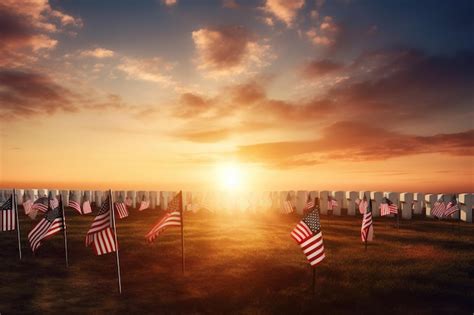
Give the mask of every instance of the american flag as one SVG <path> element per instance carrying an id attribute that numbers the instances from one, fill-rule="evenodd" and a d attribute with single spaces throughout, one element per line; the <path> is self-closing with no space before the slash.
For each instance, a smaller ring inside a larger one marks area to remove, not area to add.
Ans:
<path id="1" fill-rule="evenodd" d="M 86 193 L 84 192 L 83 196 L 82 209 L 82 213 L 84 214 L 88 214 L 92 212 L 92 209 L 91 204 L 87 197 Z"/>
<path id="2" fill-rule="evenodd" d="M 16 229 L 16 214 L 13 208 L 13 195 L 3 203 L 0 207 L 0 231 L 11 231 Z"/>
<path id="3" fill-rule="evenodd" d="M 311 198 L 311 194 L 308 193 L 307 200 L 304 208 L 303 211 L 304 214 L 311 212 L 314 208 L 315 207 L 315 203 L 313 198 Z"/>
<path id="4" fill-rule="evenodd" d="M 384 197 L 380 205 L 381 216 L 383 216 L 391 214 L 398 214 L 398 207 L 389 199 L 385 197 Z"/>
<path id="5" fill-rule="evenodd" d="M 29 215 L 31 213 L 32 209 L 33 202 L 29 199 L 25 200 L 24 200 L 22 205 L 25 213 L 25 215 Z"/>
<path id="6" fill-rule="evenodd" d="M 86 246 L 90 246 L 92 243 L 92 246 L 96 255 L 101 255 L 113 252 L 115 252 L 117 247 L 115 241 L 114 235 L 112 230 L 111 217 L 111 203 L 110 196 L 108 196 L 101 206 L 97 216 L 93 220 L 91 227 L 87 233 L 85 242 Z"/>
<path id="7" fill-rule="evenodd" d="M 50 207 L 53 209 L 57 208 L 59 205 L 59 199 L 58 201 L 57 197 L 51 195 L 53 194 L 51 192 L 49 193 Z"/>
<path id="8" fill-rule="evenodd" d="M 284 201 L 282 211 L 280 211 L 284 214 L 288 214 L 293 213 L 294 209 L 294 207 L 293 203 L 291 199 L 290 193 L 288 193 L 287 196 L 286 200 Z"/>
<path id="9" fill-rule="evenodd" d="M 31 211 L 39 211 L 44 213 L 44 212 L 48 211 L 48 205 L 49 201 L 48 197 L 44 196 L 45 197 L 41 197 L 34 201 L 32 207 L 31 206 Z"/>
<path id="10" fill-rule="evenodd" d="M 361 204 L 363 203 L 367 205 L 366 208 L 363 218 L 361 229 L 361 236 L 362 242 L 371 241 L 373 240 L 373 232 L 372 211 L 372 206 L 371 199 L 367 200 L 365 195 L 364 194 L 364 198 Z"/>
<path id="11" fill-rule="evenodd" d="M 150 242 L 151 242 L 164 231 L 167 227 L 174 226 L 181 226 L 182 222 L 182 214 L 183 210 L 182 199 L 182 192 L 179 192 L 170 202 L 168 205 L 168 213 L 166 213 L 164 217 L 160 219 L 146 235 L 145 238 Z"/>
<path id="12" fill-rule="evenodd" d="M 444 214 L 446 211 L 446 204 L 444 203 L 444 199 L 442 195 L 434 204 L 431 210 L 431 215 L 436 216 L 434 217 L 442 218 Z"/>
<path id="13" fill-rule="evenodd" d="M 148 209 L 149 207 L 150 202 L 144 199 L 140 202 L 140 205 L 138 210 L 141 211 Z M 143 198 L 145 198 L 144 196 Z"/>
<path id="14" fill-rule="evenodd" d="M 59 232 L 64 230 L 62 211 L 60 206 L 58 202 L 57 207 L 53 209 L 50 205 L 44 216 L 33 229 L 29 232 L 28 237 L 32 251 L 35 252 L 40 245 L 42 240 Z"/>
<path id="15" fill-rule="evenodd" d="M 321 230 L 319 210 L 316 209 L 310 213 L 302 220 L 298 223 L 291 233 L 292 238 L 299 244 L 303 252 L 306 256 L 311 266 L 315 266 L 319 264 L 325 257 L 323 241 Z"/>
<path id="16" fill-rule="evenodd" d="M 68 206 L 72 208 L 78 212 L 79 214 L 83 214 L 81 208 L 80 203 L 77 199 L 77 197 L 74 191 L 70 191 L 69 196 Z"/>
<path id="17" fill-rule="evenodd" d="M 126 217 L 128 217 L 129 214 L 127 210 L 126 205 L 124 202 L 114 202 L 114 207 L 118 214 L 120 219 L 122 219 Z"/>
<path id="18" fill-rule="evenodd" d="M 334 209 L 333 208 L 338 206 L 338 204 L 334 197 L 330 196 L 328 196 L 328 205 L 327 209 L 330 210 Z"/>
<path id="19" fill-rule="evenodd" d="M 457 200 L 456 196 L 454 194 L 451 198 L 451 199 L 447 205 L 444 214 L 445 217 L 448 217 L 455 213 L 455 212 L 460 210 Z"/>

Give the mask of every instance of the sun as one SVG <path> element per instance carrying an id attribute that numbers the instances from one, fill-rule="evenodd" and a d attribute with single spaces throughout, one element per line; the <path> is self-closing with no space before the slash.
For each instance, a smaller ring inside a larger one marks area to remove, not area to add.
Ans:
<path id="1" fill-rule="evenodd" d="M 218 180 L 217 184 L 220 189 L 229 190 L 238 190 L 242 188 L 242 175 L 243 177 L 242 171 L 243 171 L 241 167 L 234 163 L 224 163 L 216 166 L 217 180 Z"/>

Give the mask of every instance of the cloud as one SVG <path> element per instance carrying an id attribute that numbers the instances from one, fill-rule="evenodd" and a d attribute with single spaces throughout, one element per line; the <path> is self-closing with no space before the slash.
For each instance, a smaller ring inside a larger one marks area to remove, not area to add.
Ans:
<path id="1" fill-rule="evenodd" d="M 21 1 L 11 0 L 7 0 L 0 3 L 0 66 L 11 68 L 20 67 L 35 62 L 41 55 L 43 50 L 49 50 L 55 48 L 58 42 L 52 35 L 61 31 L 66 27 L 82 27 L 82 21 L 53 8 L 49 5 L 48 1 L 38 0 Z"/>
<path id="2" fill-rule="evenodd" d="M 201 117 L 206 114 L 214 108 L 214 103 L 211 99 L 207 99 L 202 96 L 196 94 L 190 93 L 183 93 L 178 104 L 174 109 L 173 112 L 176 117 L 186 118 L 190 118 Z"/>
<path id="3" fill-rule="evenodd" d="M 71 112 L 77 111 L 77 107 L 73 104 L 72 100 L 75 96 L 70 90 L 56 83 L 47 76 L 38 73 L 6 70 L 7 71 L 0 71 L 0 112 L 3 117 L 23 117 L 41 114 L 51 114 L 61 110 Z"/>
<path id="4" fill-rule="evenodd" d="M 304 78 L 309 79 L 318 78 L 327 74 L 331 74 L 339 71 L 344 68 L 344 65 L 327 59 L 320 60 L 314 60 L 307 63 L 302 67 L 301 73 Z"/>
<path id="5" fill-rule="evenodd" d="M 161 1 L 163 5 L 170 7 L 176 5 L 178 2 L 178 0 L 163 0 Z"/>
<path id="6" fill-rule="evenodd" d="M 291 27 L 296 17 L 298 12 L 304 5 L 304 0 L 266 0 L 265 4 L 263 9 L 267 12 L 273 15 L 278 19 L 285 23 L 287 27 Z"/>
<path id="7" fill-rule="evenodd" d="M 192 36 L 197 52 L 197 57 L 198 69 L 202 70 L 213 76 L 218 76 L 236 74 L 248 73 L 267 65 L 273 57 L 269 52 L 270 48 L 268 44 L 259 43 L 255 37 L 243 27 L 237 26 L 223 26 L 204 28 L 192 32 Z"/>
<path id="8" fill-rule="evenodd" d="M 331 46 L 335 45 L 337 36 L 339 35 L 341 29 L 339 25 L 335 23 L 333 17 L 329 16 L 325 16 L 318 27 L 313 27 L 309 29 L 306 33 L 306 35 L 311 42 L 315 45 L 322 46 Z"/>
<path id="9" fill-rule="evenodd" d="M 224 8 L 233 9 L 239 9 L 240 7 L 240 5 L 235 1 L 237 0 L 224 0 L 222 1 L 222 5 Z"/>
<path id="10" fill-rule="evenodd" d="M 80 56 L 85 57 L 92 57 L 100 59 L 105 58 L 113 57 L 115 55 L 114 51 L 99 47 L 94 49 L 82 51 L 80 52 Z"/>
<path id="11" fill-rule="evenodd" d="M 441 114 L 463 114 L 472 115 L 472 101 L 474 97 L 474 52 L 465 52 L 452 55 L 428 55 L 420 51 L 410 50 L 397 50 L 395 51 L 381 51 L 364 54 L 348 67 L 350 79 L 344 81 L 328 91 L 324 97 L 333 100 L 340 110 L 347 113 L 351 113 L 352 117 L 362 117 L 369 112 L 376 120 L 389 116 L 395 121 L 400 119 L 423 120 L 441 116 Z M 446 121 L 450 120 L 447 115 Z"/>
<path id="12" fill-rule="evenodd" d="M 125 73 L 128 79 L 146 81 L 153 82 L 161 84 L 165 86 L 171 86 L 175 84 L 172 78 L 168 73 L 173 68 L 172 64 L 165 61 L 161 58 L 157 57 L 145 59 L 138 59 L 126 57 L 123 57 L 117 67 L 117 69 Z"/>
<path id="13" fill-rule="evenodd" d="M 239 147 L 237 152 L 241 160 L 266 164 L 275 166 L 290 165 L 296 166 L 315 164 L 319 164 L 327 160 L 339 160 L 360 161 L 383 160 L 404 156 L 431 153 L 447 154 L 457 156 L 474 156 L 474 129 L 457 133 L 423 136 L 404 134 L 382 128 L 370 126 L 363 122 L 347 121 L 340 121 L 322 129 L 320 139 L 308 141 L 295 141 L 253 144 Z"/>
<path id="14" fill-rule="evenodd" d="M 212 143 L 224 140 L 229 137 L 231 133 L 231 129 L 227 128 L 222 129 L 218 129 L 205 131 L 190 132 L 186 132 L 178 134 L 179 137 L 189 141 L 201 143 Z"/>

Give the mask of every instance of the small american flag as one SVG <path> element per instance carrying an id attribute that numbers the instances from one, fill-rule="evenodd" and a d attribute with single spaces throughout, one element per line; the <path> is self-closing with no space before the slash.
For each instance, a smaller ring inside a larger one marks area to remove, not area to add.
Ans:
<path id="1" fill-rule="evenodd" d="M 131 197 L 127 196 L 125 200 L 125 205 L 128 207 L 132 207 L 132 205 L 133 201 Z"/>
<path id="2" fill-rule="evenodd" d="M 137 210 L 141 211 L 145 210 L 149 208 L 149 203 L 150 205 L 149 201 L 143 199 L 140 203 L 139 209 Z"/>
<path id="3" fill-rule="evenodd" d="M 22 205 L 25 213 L 25 215 L 29 215 L 31 213 L 32 209 L 33 202 L 29 199 L 25 200 L 24 200 Z"/>
<path id="4" fill-rule="evenodd" d="M 48 206 L 49 200 L 48 202 L 48 197 L 44 196 L 45 197 L 41 197 L 34 201 L 30 211 L 39 211 L 45 213 L 47 210 L 48 212 Z"/>
<path id="5" fill-rule="evenodd" d="M 432 209 L 431 210 L 431 215 L 432 215 L 438 218 L 442 218 L 444 214 L 446 211 L 446 204 L 444 203 L 444 199 L 442 195 L 434 204 Z"/>
<path id="6" fill-rule="evenodd" d="M 380 210 L 381 216 L 383 216 L 391 214 L 398 214 L 398 207 L 389 199 L 385 197 L 384 197 L 380 205 Z"/>
<path id="7" fill-rule="evenodd" d="M 90 246 L 92 243 L 92 246 L 96 255 L 101 255 L 113 252 L 115 252 L 117 247 L 115 241 L 114 235 L 112 230 L 111 221 L 111 201 L 109 195 L 102 204 L 97 216 L 93 220 L 91 227 L 87 233 L 85 242 L 86 246 Z"/>
<path id="8" fill-rule="evenodd" d="M 307 200 L 304 208 L 303 211 L 304 214 L 310 213 L 314 208 L 315 207 L 315 203 L 313 198 L 311 198 L 311 196 L 308 192 Z"/>
<path id="9" fill-rule="evenodd" d="M 114 207 L 118 214 L 120 219 L 122 219 L 126 217 L 128 217 L 129 214 L 127 210 L 126 205 L 124 202 L 114 202 Z"/>
<path id="10" fill-rule="evenodd" d="M 64 230 L 62 211 L 60 206 L 58 202 L 57 207 L 53 209 L 50 205 L 44 216 L 33 229 L 29 232 L 28 237 L 32 251 L 35 252 L 41 244 L 41 241 L 59 232 Z"/>
<path id="11" fill-rule="evenodd" d="M 83 196 L 82 209 L 82 213 L 84 214 L 88 214 L 92 212 L 92 209 L 90 201 L 89 201 L 86 193 L 84 192 Z"/>
<path id="12" fill-rule="evenodd" d="M 11 231 L 16 229 L 16 214 L 13 208 L 13 195 L 3 203 L 0 207 L 0 231 Z"/>
<path id="13" fill-rule="evenodd" d="M 455 212 L 460 210 L 459 204 L 458 204 L 457 200 L 456 195 L 453 195 L 450 200 L 446 207 L 446 209 L 444 213 L 444 217 L 448 217 L 455 213 Z"/>
<path id="14" fill-rule="evenodd" d="M 330 196 L 328 196 L 328 205 L 327 209 L 330 210 L 331 210 L 338 206 L 338 204 L 334 197 Z"/>
<path id="15" fill-rule="evenodd" d="M 145 238 L 150 242 L 151 242 L 164 231 L 167 227 L 174 226 L 181 226 L 182 222 L 182 214 L 183 210 L 182 199 L 182 192 L 179 192 L 170 202 L 168 205 L 168 213 L 166 213 L 164 217 L 160 219 L 146 235 Z"/>
<path id="16" fill-rule="evenodd" d="M 287 195 L 287 197 L 285 201 L 284 200 L 282 211 L 280 211 L 284 214 L 289 214 L 294 212 L 294 206 L 289 192 Z"/>
<path id="17" fill-rule="evenodd" d="M 367 200 L 365 195 L 364 194 L 364 198 L 361 204 L 363 203 L 367 205 L 366 208 L 363 218 L 361 229 L 361 236 L 362 242 L 371 241 L 373 240 L 373 233 L 372 210 L 372 206 L 371 199 Z"/>
<path id="18" fill-rule="evenodd" d="M 77 211 L 79 214 L 83 214 L 81 208 L 80 203 L 77 199 L 77 197 L 74 191 L 70 191 L 69 196 L 68 207 L 70 207 Z"/>
<path id="19" fill-rule="evenodd" d="M 303 220 L 298 223 L 291 233 L 292 238 L 299 244 L 303 252 L 306 256 L 311 266 L 314 267 L 320 263 L 325 257 L 322 233 L 321 232 L 319 209 L 315 209 L 315 210 L 308 214 Z"/>

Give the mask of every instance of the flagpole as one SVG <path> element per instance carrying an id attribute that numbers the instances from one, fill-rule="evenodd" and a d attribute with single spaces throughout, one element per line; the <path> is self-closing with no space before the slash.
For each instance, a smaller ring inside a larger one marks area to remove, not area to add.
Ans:
<path id="1" fill-rule="evenodd" d="M 67 269 L 69 267 L 68 258 L 68 250 L 67 235 L 66 220 L 64 206 L 61 192 L 59 196 L 60 197 L 60 201 L 62 214 L 63 224 L 63 234 L 64 240 L 65 258 L 66 265 Z"/>
<path id="2" fill-rule="evenodd" d="M 120 266 L 118 242 L 116 228 L 115 214 L 113 204 L 113 199 L 112 192 L 113 191 L 109 190 L 110 204 L 110 210 L 111 212 L 113 225 L 115 242 L 116 250 L 116 262 L 117 268 L 118 282 L 118 286 L 119 294 L 123 293 L 122 292 L 121 277 L 121 273 Z"/>
<path id="3" fill-rule="evenodd" d="M 312 294 L 315 295 L 316 278 L 316 274 L 315 269 L 316 268 L 312 267 L 313 271 L 312 284 Z"/>
<path id="4" fill-rule="evenodd" d="M 400 217 L 401 207 L 401 203 L 400 200 L 398 206 L 399 204 L 399 206 L 397 210 L 397 228 L 399 231 L 400 223 Z"/>
<path id="5" fill-rule="evenodd" d="M 181 212 L 181 235 L 182 253 L 182 271 L 184 274 L 185 270 L 185 256 L 184 237 L 184 220 L 183 201 L 183 195 L 181 190 Z"/>
<path id="6" fill-rule="evenodd" d="M 22 258 L 21 241 L 20 226 L 19 217 L 17 200 L 16 191 L 17 190 L 13 189 L 13 204 L 15 208 L 16 220 L 17 237 L 18 241 L 19 259 L 21 260 Z"/>

